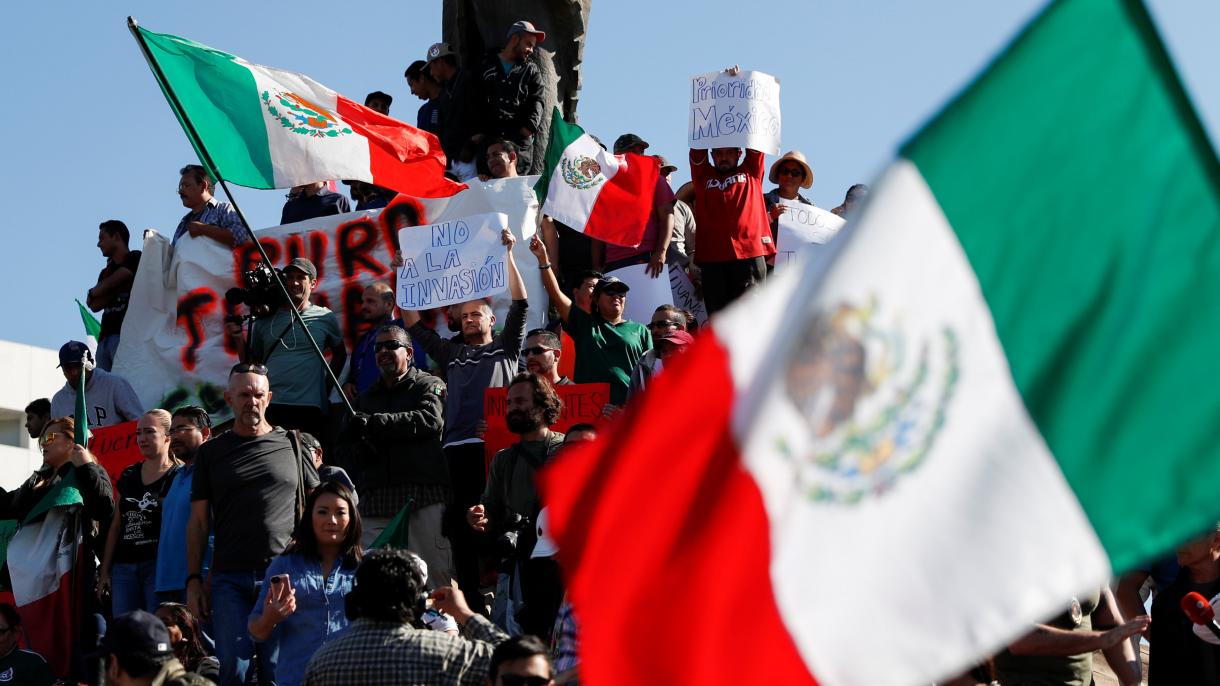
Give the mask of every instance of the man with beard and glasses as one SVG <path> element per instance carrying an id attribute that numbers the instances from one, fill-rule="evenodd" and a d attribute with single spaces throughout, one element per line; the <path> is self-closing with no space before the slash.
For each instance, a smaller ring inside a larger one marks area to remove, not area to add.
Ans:
<path id="1" fill-rule="evenodd" d="M 244 685 L 255 649 L 246 626 L 264 582 L 264 573 L 271 559 L 284 551 L 296 524 L 298 507 L 304 507 L 303 496 L 320 484 L 311 456 L 305 454 L 294 435 L 269 423 L 266 412 L 273 397 L 265 366 L 242 362 L 231 369 L 224 397 L 234 416 L 233 428 L 203 444 L 197 451 L 191 494 L 192 509 L 187 538 L 187 601 L 193 615 L 212 618 L 217 655 L 221 664 L 221 686 Z M 258 645 L 259 674 L 272 674 L 279 649 L 273 638 Z M 213 533 L 215 546 L 210 575 L 205 579 L 203 569 L 208 536 Z"/>
<path id="2" fill-rule="evenodd" d="M 176 473 L 162 504 L 161 529 L 156 571 L 156 592 L 159 601 L 184 603 L 186 599 L 186 578 L 188 573 L 186 561 L 187 533 L 191 515 L 191 492 L 195 470 L 195 456 L 200 447 L 212 437 L 208 412 L 197 406 L 184 406 L 172 412 L 170 435 L 170 454 L 184 464 Z M 201 573 L 206 576 L 212 557 L 212 539 L 208 538 Z"/>
<path id="3" fill-rule="evenodd" d="M 490 552 L 501 564 L 493 619 L 511 633 L 529 633 L 547 635 L 555 618 L 554 609 L 546 616 L 553 590 L 546 584 L 535 583 L 539 576 L 550 580 L 550 573 L 537 574 L 531 556 L 536 540 L 535 524 L 541 505 L 535 482 L 536 473 L 550 461 L 563 444 L 564 434 L 549 430 L 561 415 L 562 403 L 551 384 L 535 374 L 524 373 L 515 377 L 508 388 L 505 420 L 509 431 L 520 436 L 520 441 L 498 452 L 492 460 L 486 488 L 480 503 L 467 511 L 467 522 L 475 531 L 486 534 Z"/>
<path id="4" fill-rule="evenodd" d="M 357 487 L 362 495 L 359 506 L 363 518 L 364 544 L 370 545 L 404 505 L 408 507 L 408 548 L 422 558 L 430 571 L 429 580 L 431 588 L 448 585 L 452 576 L 453 562 L 450 541 L 442 534 L 442 521 L 446 505 L 452 494 L 446 460 L 441 441 L 444 425 L 445 383 L 413 366 L 411 337 L 401 326 L 387 325 L 377 329 L 374 346 L 380 378 L 354 400 L 357 414 L 347 422 L 342 436 L 356 446 Z"/>

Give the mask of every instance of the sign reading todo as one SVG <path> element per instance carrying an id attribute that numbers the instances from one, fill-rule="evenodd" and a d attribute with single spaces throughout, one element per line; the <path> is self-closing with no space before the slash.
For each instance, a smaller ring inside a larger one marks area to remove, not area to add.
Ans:
<path id="1" fill-rule="evenodd" d="M 732 148 L 748 148 L 775 155 L 779 152 L 781 129 L 781 122 L 778 79 L 765 73 L 754 71 L 741 71 L 735 77 L 723 72 L 710 72 L 692 77 L 689 122 L 689 147 L 693 149 Z"/>
<path id="2" fill-rule="evenodd" d="M 841 228 L 846 221 L 840 217 L 823 209 L 794 202 L 779 216 L 778 227 L 776 262 L 776 268 L 793 259 L 800 250 L 810 245 L 827 243 Z"/>
<path id="3" fill-rule="evenodd" d="M 501 231 L 509 227 L 507 214 L 493 212 L 422 226 L 403 228 L 398 232 L 404 263 L 398 270 L 397 303 L 404 309 L 416 310 L 440 307 L 490 296 L 504 291 L 507 287 L 506 250 L 501 241 Z"/>

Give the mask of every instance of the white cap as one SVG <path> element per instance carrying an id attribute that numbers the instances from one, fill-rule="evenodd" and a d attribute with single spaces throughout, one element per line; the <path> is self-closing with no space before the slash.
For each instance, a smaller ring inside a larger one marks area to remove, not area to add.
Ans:
<path id="1" fill-rule="evenodd" d="M 558 547 L 550 537 L 549 532 L 549 517 L 548 508 L 544 507 L 539 511 L 536 524 L 537 540 L 536 544 L 531 554 L 531 558 L 551 557 L 558 551 Z"/>

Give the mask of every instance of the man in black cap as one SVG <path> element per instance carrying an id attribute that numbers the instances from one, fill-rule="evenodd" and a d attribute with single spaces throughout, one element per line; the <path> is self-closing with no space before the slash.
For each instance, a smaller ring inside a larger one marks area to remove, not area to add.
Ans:
<path id="1" fill-rule="evenodd" d="M 392 96 L 381 91 L 375 91 L 367 94 L 364 103 L 365 106 L 383 115 L 389 116 L 393 99 Z"/>
<path id="2" fill-rule="evenodd" d="M 184 667 L 174 656 L 168 629 L 156 616 L 141 609 L 116 618 L 111 622 L 102 641 L 99 655 L 105 657 L 106 684 L 118 686 L 140 686 L 153 684 L 186 683 L 200 683 L 189 678 Z"/>
<path id="3" fill-rule="evenodd" d="M 347 357 L 338 319 L 330 309 L 312 304 L 310 298 L 318 280 L 317 268 L 307 259 L 299 257 L 291 260 L 281 272 L 291 300 L 269 315 L 253 320 L 247 333 L 249 345 L 235 340 L 243 362 L 255 362 L 266 365 L 273 398 L 267 414 L 271 424 L 289 429 L 314 430 L 325 424 L 328 392 L 328 377 L 320 359 L 309 341 L 310 336 L 322 350 L 331 352 L 330 366 L 336 376 L 341 372 Z M 239 339 L 243 331 L 240 324 L 227 323 L 226 334 Z M 297 309 L 304 324 L 304 330 L 292 314 L 290 306 Z"/>
<path id="4" fill-rule="evenodd" d="M 51 417 L 73 416 L 75 411 L 80 375 L 84 373 L 89 427 L 108 426 L 139 418 L 143 413 L 143 407 L 133 388 L 125 379 L 117 375 L 95 367 L 93 356 L 86 344 L 78 341 L 70 341 L 62 346 L 59 352 L 60 367 L 66 380 L 65 385 L 51 398 Z"/>
<path id="5" fill-rule="evenodd" d="M 436 43 L 429 47 L 425 60 L 430 74 L 441 87 L 441 94 L 437 100 L 440 111 L 441 128 L 440 141 L 451 168 L 458 162 L 468 163 L 474 160 L 474 151 L 471 141 L 476 116 L 471 73 L 460 66 L 456 52 L 446 43 Z"/>
<path id="6" fill-rule="evenodd" d="M 515 143 L 518 149 L 517 168 L 519 174 L 531 174 L 534 137 L 542 126 L 544 118 L 549 114 L 543 100 L 543 82 L 541 72 L 536 63 L 530 60 L 538 44 L 545 40 L 546 34 L 538 29 L 529 21 L 520 20 L 511 25 L 506 36 L 506 45 L 497 53 L 490 53 L 485 56 L 477 72 L 480 84 L 482 121 L 481 132 L 493 138 L 503 138 Z"/>
<path id="7" fill-rule="evenodd" d="M 651 335 L 644 325 L 623 318 L 629 285 L 612 276 L 602 277 L 594 288 L 590 313 L 573 306 L 573 302 L 562 290 L 554 274 L 545 244 L 535 235 L 530 244 L 530 249 L 537 258 L 543 284 L 564 325 L 564 329 L 574 340 L 576 351 L 574 378 L 576 383 L 608 383 L 610 387 L 610 404 L 620 407 L 626 400 L 632 371 L 646 351 L 653 347 Z"/>

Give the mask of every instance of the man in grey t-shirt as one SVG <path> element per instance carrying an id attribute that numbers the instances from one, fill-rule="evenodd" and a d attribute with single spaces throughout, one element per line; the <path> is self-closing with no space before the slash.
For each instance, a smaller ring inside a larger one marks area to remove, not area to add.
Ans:
<path id="1" fill-rule="evenodd" d="M 222 686 L 244 683 L 254 648 L 246 626 L 259 594 L 265 570 L 271 558 L 283 551 L 295 526 L 299 483 L 308 492 L 320 484 L 312 459 L 284 429 L 268 424 L 265 413 L 272 396 L 265 367 L 244 363 L 233 367 L 224 397 L 234 415 L 234 428 L 204 443 L 196 452 L 191 517 L 187 532 L 187 603 L 197 616 L 212 616 Z M 272 639 L 259 645 L 260 672 L 271 673 L 278 649 Z M 210 580 L 200 577 L 209 529 L 214 533 L 214 548 Z"/>

